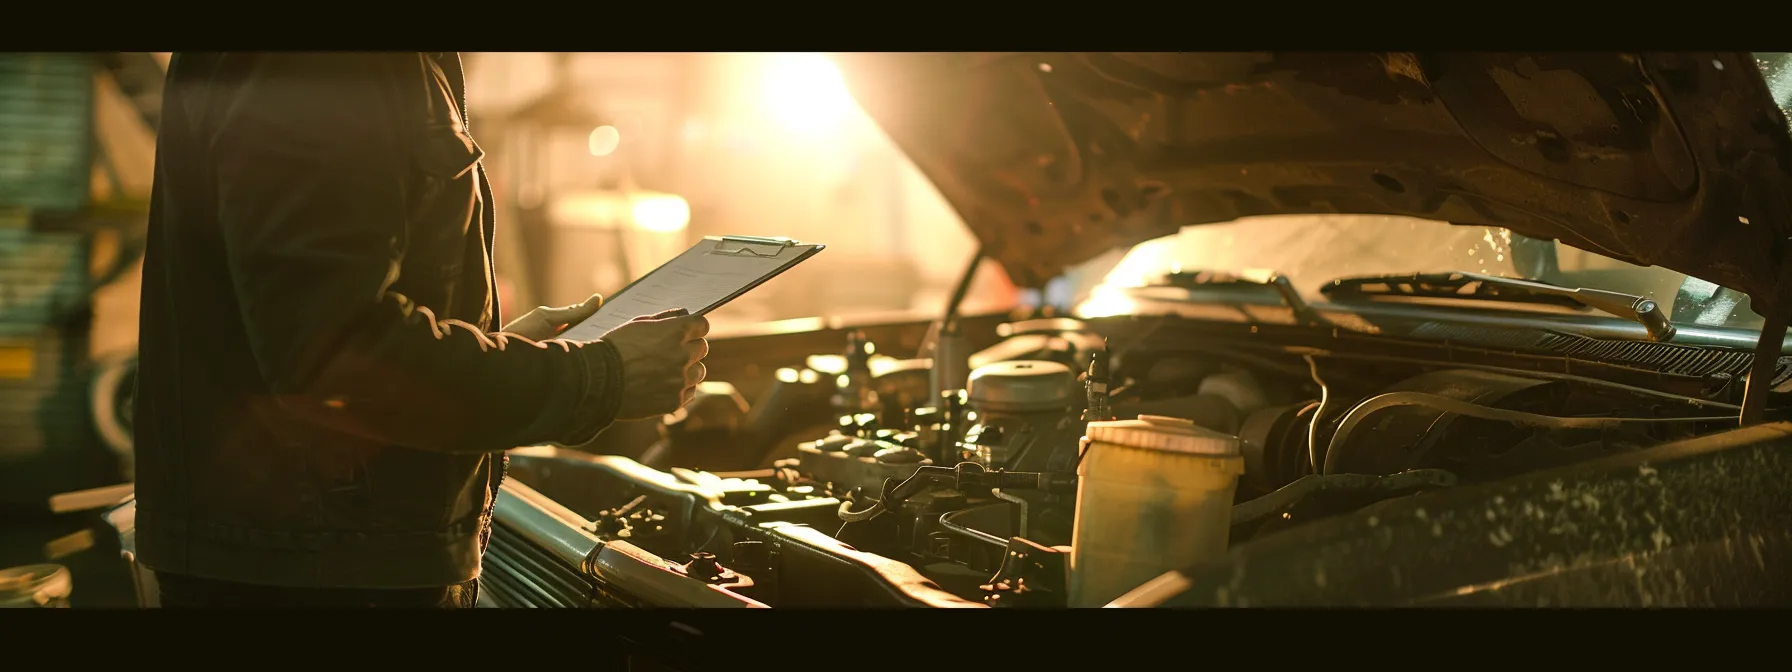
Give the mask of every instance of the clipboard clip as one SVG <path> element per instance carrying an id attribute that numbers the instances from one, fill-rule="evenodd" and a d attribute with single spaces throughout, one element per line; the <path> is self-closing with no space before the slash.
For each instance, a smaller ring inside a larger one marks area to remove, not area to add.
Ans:
<path id="1" fill-rule="evenodd" d="M 801 244 L 791 238 L 775 237 L 723 236 L 718 239 L 717 246 L 707 254 L 731 256 L 777 257 L 790 247 Z M 776 246 L 776 250 L 769 252 L 762 252 L 752 246 Z M 734 247 L 726 247 L 727 243 L 733 243 Z"/>

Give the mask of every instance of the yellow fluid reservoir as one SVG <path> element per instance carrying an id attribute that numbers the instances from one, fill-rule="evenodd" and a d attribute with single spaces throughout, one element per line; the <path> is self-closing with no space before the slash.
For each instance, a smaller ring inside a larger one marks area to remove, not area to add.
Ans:
<path id="1" fill-rule="evenodd" d="M 1068 599 L 1072 607 L 1098 607 L 1163 574 L 1223 555 L 1227 548 L 1234 492 L 1243 468 L 1239 438 L 1199 427 L 1184 419 L 1141 415 L 1137 420 L 1100 421 L 1087 424 L 1085 452 L 1078 466 L 1079 484 L 1074 522 Z"/>

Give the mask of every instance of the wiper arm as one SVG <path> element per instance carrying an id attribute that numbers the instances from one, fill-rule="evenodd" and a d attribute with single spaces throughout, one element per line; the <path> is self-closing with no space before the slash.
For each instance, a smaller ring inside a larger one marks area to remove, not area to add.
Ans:
<path id="1" fill-rule="evenodd" d="M 1655 300 L 1640 296 L 1590 288 L 1568 288 L 1541 282 L 1462 272 L 1353 277 L 1334 280 L 1319 291 L 1330 299 L 1369 298 L 1381 296 L 1397 296 L 1538 303 L 1590 308 L 1642 324 L 1653 341 L 1664 342 L 1672 338 L 1677 330 Z"/>
<path id="2" fill-rule="evenodd" d="M 1278 272 L 1268 271 L 1237 273 L 1205 271 L 1177 271 L 1166 274 L 1151 286 L 1191 289 L 1202 287 L 1259 287 L 1271 289 L 1279 295 L 1284 305 L 1290 309 L 1298 321 L 1307 326 L 1323 327 L 1331 325 L 1306 303 L 1287 277 Z"/>

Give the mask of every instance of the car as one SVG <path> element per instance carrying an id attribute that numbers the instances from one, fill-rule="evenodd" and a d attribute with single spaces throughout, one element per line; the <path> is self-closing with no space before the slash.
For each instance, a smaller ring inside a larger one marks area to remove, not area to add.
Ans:
<path id="1" fill-rule="evenodd" d="M 499 607 L 919 607 L 923 608 L 1470 605 L 1608 607 L 1786 605 L 1792 598 L 1783 558 L 1792 534 L 1791 360 L 1783 356 L 1792 304 L 1791 134 L 1773 90 L 1783 58 L 1749 53 L 1298 53 L 904 53 L 836 55 L 858 102 L 960 213 L 981 247 L 963 256 L 997 261 L 1020 288 L 1088 277 L 1074 307 L 1015 315 L 959 315 L 956 299 L 937 319 L 713 335 L 709 378 L 692 404 L 644 430 L 612 429 L 641 460 L 545 446 L 513 450 L 484 572 L 482 604 Z M 1171 438 L 1120 478 L 1112 443 L 1143 435 Z"/>

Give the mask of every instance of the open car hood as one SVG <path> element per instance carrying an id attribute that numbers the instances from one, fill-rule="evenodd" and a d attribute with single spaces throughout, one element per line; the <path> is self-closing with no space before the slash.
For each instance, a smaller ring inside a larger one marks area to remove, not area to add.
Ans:
<path id="1" fill-rule="evenodd" d="M 1792 137 L 1750 53 L 1356 53 L 923 53 L 834 55 L 855 98 L 934 183 L 1017 284 L 1035 285 L 1107 250 L 1172 233 L 1182 226 L 1260 215 L 1332 213 L 1402 215 L 1469 225 L 1497 226 L 1641 265 L 1659 265 L 1773 301 L 1787 250 Z"/>

